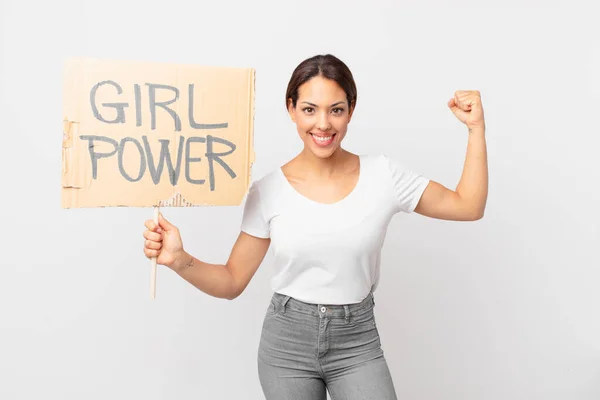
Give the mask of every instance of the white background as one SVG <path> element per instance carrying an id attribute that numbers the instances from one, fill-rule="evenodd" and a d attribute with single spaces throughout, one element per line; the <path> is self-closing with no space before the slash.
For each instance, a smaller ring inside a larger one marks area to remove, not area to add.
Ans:
<path id="1" fill-rule="evenodd" d="M 0 0 L 1 267 L 0 272 L 0 399 L 262 399 L 256 368 L 256 355 L 263 317 L 271 294 L 269 279 L 273 267 L 270 253 L 244 293 L 233 302 L 207 296 L 164 267 L 159 268 L 157 300 L 149 300 L 150 267 L 142 252 L 144 220 L 153 216 L 150 208 L 60 209 L 62 62 L 69 56 L 257 68 L 254 179 L 263 176 L 301 151 L 301 142 L 284 109 L 284 91 L 293 68 L 305 58 L 321 53 L 334 53 L 351 67 L 358 85 L 358 106 L 344 143 L 347 150 L 367 154 L 387 153 L 424 175 L 454 189 L 462 172 L 468 131 L 445 106 L 456 90 L 481 90 L 486 119 L 490 178 L 489 200 L 484 219 L 470 223 L 438 221 L 417 215 L 400 215 L 392 221 L 383 251 L 381 284 L 376 292 L 376 315 L 384 349 L 400 399 L 421 400 L 590 400 L 600 398 L 600 277 L 599 188 L 600 25 L 596 3 L 561 5 L 555 1 L 471 2 L 420 2 L 420 8 L 408 7 L 397 1 L 237 1 L 44 1 Z M 241 207 L 166 209 L 164 214 L 181 228 L 186 249 L 205 262 L 224 263 L 239 231 Z"/>

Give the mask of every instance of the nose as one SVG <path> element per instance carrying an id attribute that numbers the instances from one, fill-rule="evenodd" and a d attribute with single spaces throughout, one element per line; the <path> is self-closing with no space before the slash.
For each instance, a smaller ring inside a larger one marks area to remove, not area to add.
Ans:
<path id="1" fill-rule="evenodd" d="M 317 127 L 319 130 L 324 132 L 330 129 L 330 127 L 331 127 L 329 122 L 328 115 L 326 112 L 321 112 L 323 113 L 319 113 L 319 117 L 317 123 Z"/>

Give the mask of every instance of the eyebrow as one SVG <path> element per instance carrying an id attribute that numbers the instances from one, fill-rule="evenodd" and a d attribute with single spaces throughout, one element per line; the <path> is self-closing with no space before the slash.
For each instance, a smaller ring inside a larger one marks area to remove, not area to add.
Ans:
<path id="1" fill-rule="evenodd" d="M 329 107 L 333 107 L 338 105 L 343 104 L 346 102 L 344 101 L 340 101 L 338 102 L 333 104 Z M 304 103 L 314 107 L 318 107 L 317 105 L 309 102 L 304 101 L 301 103 Z"/>

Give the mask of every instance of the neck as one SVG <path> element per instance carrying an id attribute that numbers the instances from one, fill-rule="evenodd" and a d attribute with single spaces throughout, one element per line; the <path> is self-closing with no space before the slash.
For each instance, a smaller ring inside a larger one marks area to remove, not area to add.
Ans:
<path id="1" fill-rule="evenodd" d="M 302 162 L 303 169 L 310 175 L 322 177 L 330 177 L 344 172 L 345 168 L 344 168 L 351 154 L 342 148 L 338 148 L 329 158 L 320 158 L 316 156 L 309 150 L 304 149 L 298 156 L 298 161 Z"/>

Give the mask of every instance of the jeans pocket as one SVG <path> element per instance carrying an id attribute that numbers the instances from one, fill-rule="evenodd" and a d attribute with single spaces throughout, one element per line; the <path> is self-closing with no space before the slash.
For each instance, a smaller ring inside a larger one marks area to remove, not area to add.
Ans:
<path id="1" fill-rule="evenodd" d="M 358 326 L 369 327 L 376 327 L 376 323 L 374 314 L 373 309 L 371 309 L 367 311 L 358 315 L 354 315 L 351 317 L 351 321 L 352 325 Z"/>
<path id="2" fill-rule="evenodd" d="M 269 316 L 275 315 L 277 312 L 278 308 L 273 299 L 272 298 L 267 309 L 266 314 Z"/>

